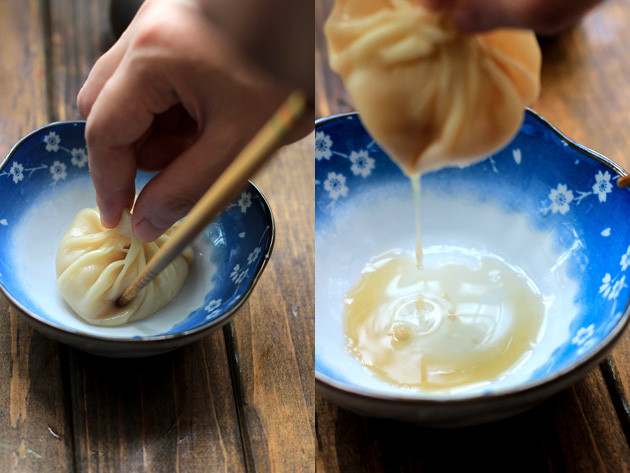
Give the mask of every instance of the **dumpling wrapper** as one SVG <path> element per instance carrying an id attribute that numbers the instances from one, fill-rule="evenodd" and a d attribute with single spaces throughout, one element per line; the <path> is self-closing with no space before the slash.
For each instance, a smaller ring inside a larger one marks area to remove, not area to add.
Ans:
<path id="1" fill-rule="evenodd" d="M 133 299 L 123 307 L 118 307 L 115 302 L 122 293 L 135 279 L 151 258 L 167 240 L 177 224 L 153 242 L 145 243 L 133 237 L 131 226 L 131 215 L 126 209 L 117 228 L 109 229 L 101 226 L 99 210 L 88 208 L 79 212 L 62 238 L 56 256 L 57 285 L 64 299 L 81 318 L 90 324 L 104 326 L 116 326 L 145 318 L 161 309 L 177 295 L 185 282 L 194 259 L 194 251 L 189 247 L 175 259 Z"/>
<path id="2" fill-rule="evenodd" d="M 331 67 L 342 76 L 363 124 L 372 136 L 409 176 L 447 166 L 470 164 L 507 145 L 517 132 L 523 120 L 524 108 L 537 98 L 540 87 L 541 54 L 534 32 L 523 30 L 501 30 L 478 34 L 465 34 L 456 30 L 444 14 L 427 11 L 415 0 L 337 0 L 325 27 Z"/>

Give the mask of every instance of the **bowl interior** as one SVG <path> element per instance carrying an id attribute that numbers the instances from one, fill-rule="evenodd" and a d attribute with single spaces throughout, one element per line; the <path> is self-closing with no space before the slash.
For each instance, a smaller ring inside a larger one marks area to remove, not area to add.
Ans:
<path id="1" fill-rule="evenodd" d="M 608 160 L 570 142 L 539 117 L 528 110 L 521 131 L 506 148 L 475 165 L 432 172 L 422 177 L 422 239 L 429 256 L 443 247 L 470 249 L 499 257 L 512 266 L 520 268 L 541 293 L 547 312 L 537 347 L 514 373 L 491 383 L 455 394 L 465 397 L 510 391 L 537 384 L 576 368 L 608 346 L 626 324 L 630 289 L 625 277 L 630 277 L 630 223 L 621 216 L 630 208 L 630 192 L 617 188 L 618 168 Z M 364 130 L 356 113 L 320 121 L 316 128 L 316 374 L 318 379 L 360 394 L 391 395 L 414 398 L 440 398 L 441 394 L 416 394 L 387 384 L 370 375 L 346 350 L 343 332 L 343 299 L 369 258 L 394 248 L 414 250 L 416 240 L 412 192 L 410 182 Z"/>
<path id="2" fill-rule="evenodd" d="M 88 168 L 83 122 L 65 122 L 50 125 L 34 132 L 17 144 L 0 168 L 0 286 L 11 300 L 30 316 L 53 327 L 70 332 L 106 339 L 118 340 L 163 338 L 207 327 L 220 321 L 242 303 L 255 283 L 271 251 L 273 243 L 273 221 L 267 201 L 251 183 L 194 242 L 195 259 L 189 276 L 181 291 L 173 301 L 153 316 L 118 327 L 97 327 L 86 323 L 76 316 L 62 298 L 56 287 L 55 256 L 61 238 L 76 214 L 83 208 L 97 206 Z M 139 172 L 135 181 L 138 192 L 150 179 L 152 174 Z"/>

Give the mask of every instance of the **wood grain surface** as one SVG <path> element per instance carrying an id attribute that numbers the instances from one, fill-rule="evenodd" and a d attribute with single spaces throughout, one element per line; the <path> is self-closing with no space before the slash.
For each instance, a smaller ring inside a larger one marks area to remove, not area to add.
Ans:
<path id="1" fill-rule="evenodd" d="M 626 393 L 630 393 L 630 338 L 626 332 L 609 358 L 580 381 L 558 395 L 525 413 L 497 423 L 463 429 L 433 430 L 392 421 L 367 419 L 337 407 L 316 395 L 317 450 L 316 454 L 317 472 L 446 472 L 457 471 L 592 472 L 630 472 L 630 418 Z M 542 91 L 540 98 L 532 107 L 572 139 L 609 157 L 630 170 L 630 55 L 626 47 L 630 42 L 630 0 L 609 0 L 590 13 L 575 27 L 557 36 L 540 40 L 543 54 Z M 326 45 L 321 26 L 332 7 L 332 0 L 316 0 L 316 113 L 319 118 L 354 109 L 339 77 L 328 68 Z"/>
<path id="2" fill-rule="evenodd" d="M 270 203 L 276 223 L 276 240 L 271 260 L 248 301 L 228 326 L 184 348 L 156 357 L 133 360 L 114 360 L 91 355 L 49 340 L 38 334 L 0 297 L 0 437 L 0 472 L 219 472 L 314 471 L 313 298 L 313 135 L 285 149 L 253 179 Z M 0 155 L 6 155 L 14 143 L 29 131 L 53 121 L 79 118 L 75 98 L 94 61 L 114 42 L 109 29 L 109 0 L 9 0 L 0 3 Z"/>

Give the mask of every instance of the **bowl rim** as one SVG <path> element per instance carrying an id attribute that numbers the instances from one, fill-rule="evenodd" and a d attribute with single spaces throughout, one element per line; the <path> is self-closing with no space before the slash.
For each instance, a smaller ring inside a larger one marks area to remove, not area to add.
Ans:
<path id="1" fill-rule="evenodd" d="M 253 276 L 240 297 L 229 309 L 217 317 L 193 328 L 179 332 L 160 335 L 112 337 L 87 333 L 77 330 L 64 328 L 50 322 L 27 308 L 13 296 L 0 279 L 0 291 L 18 311 L 30 319 L 29 321 L 37 326 L 43 326 L 47 332 L 60 335 L 62 338 L 68 336 L 77 337 L 83 340 L 89 340 L 99 343 L 118 344 L 122 346 L 130 343 L 148 345 L 160 345 L 166 342 L 192 337 L 197 339 L 204 332 L 217 329 L 229 321 L 248 299 L 267 265 L 272 253 L 275 244 L 276 232 L 274 216 L 268 201 L 255 184 L 248 180 L 248 184 L 261 201 L 265 217 L 269 225 L 269 236 L 267 244 L 262 252 L 263 256 L 253 272 Z M 85 120 L 68 120 L 66 121 L 56 121 L 33 130 L 18 141 L 11 149 L 5 158 L 0 164 L 0 172 L 7 166 L 17 152 L 24 144 L 35 136 L 49 129 L 62 126 L 73 125 L 85 126 Z"/>
<path id="2" fill-rule="evenodd" d="M 449 404 L 456 405 L 484 403 L 499 399 L 505 400 L 550 390 L 551 385 L 556 385 L 555 392 L 569 385 L 602 360 L 624 332 L 630 321 L 630 300 L 629 298 L 617 324 L 582 358 L 562 369 L 535 381 L 526 382 L 519 386 L 502 388 L 496 391 L 448 394 L 441 394 L 403 391 L 387 393 L 337 380 L 319 371 L 315 360 L 315 377 L 316 388 L 321 392 L 332 391 L 347 397 L 376 401 L 394 401 L 414 405 L 441 405 Z M 562 142 L 581 153 L 585 157 L 598 161 L 621 177 L 629 175 L 622 167 L 610 159 L 572 140 L 539 114 L 529 108 L 525 108 L 525 113 L 553 132 Z M 315 129 L 335 121 L 352 117 L 360 118 L 358 112 L 354 111 L 318 118 L 315 123 Z M 315 349 L 315 359 L 317 358 L 317 349 Z M 315 237 L 317 231 L 315 226 Z"/>

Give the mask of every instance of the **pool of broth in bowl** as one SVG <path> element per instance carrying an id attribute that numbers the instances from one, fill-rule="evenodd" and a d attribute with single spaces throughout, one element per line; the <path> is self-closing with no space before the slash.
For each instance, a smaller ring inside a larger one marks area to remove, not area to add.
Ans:
<path id="1" fill-rule="evenodd" d="M 378 379 L 394 386 L 420 392 L 447 392 L 486 384 L 508 375 L 526 360 L 536 345 L 543 325 L 545 308 L 541 294 L 523 272 L 495 256 L 466 249 L 444 247 L 430 253 L 425 263 L 420 236 L 420 179 L 413 178 L 417 241 L 415 254 L 398 248 L 372 258 L 362 271 L 358 281 L 345 297 L 345 321 L 344 328 L 347 350 Z"/>

